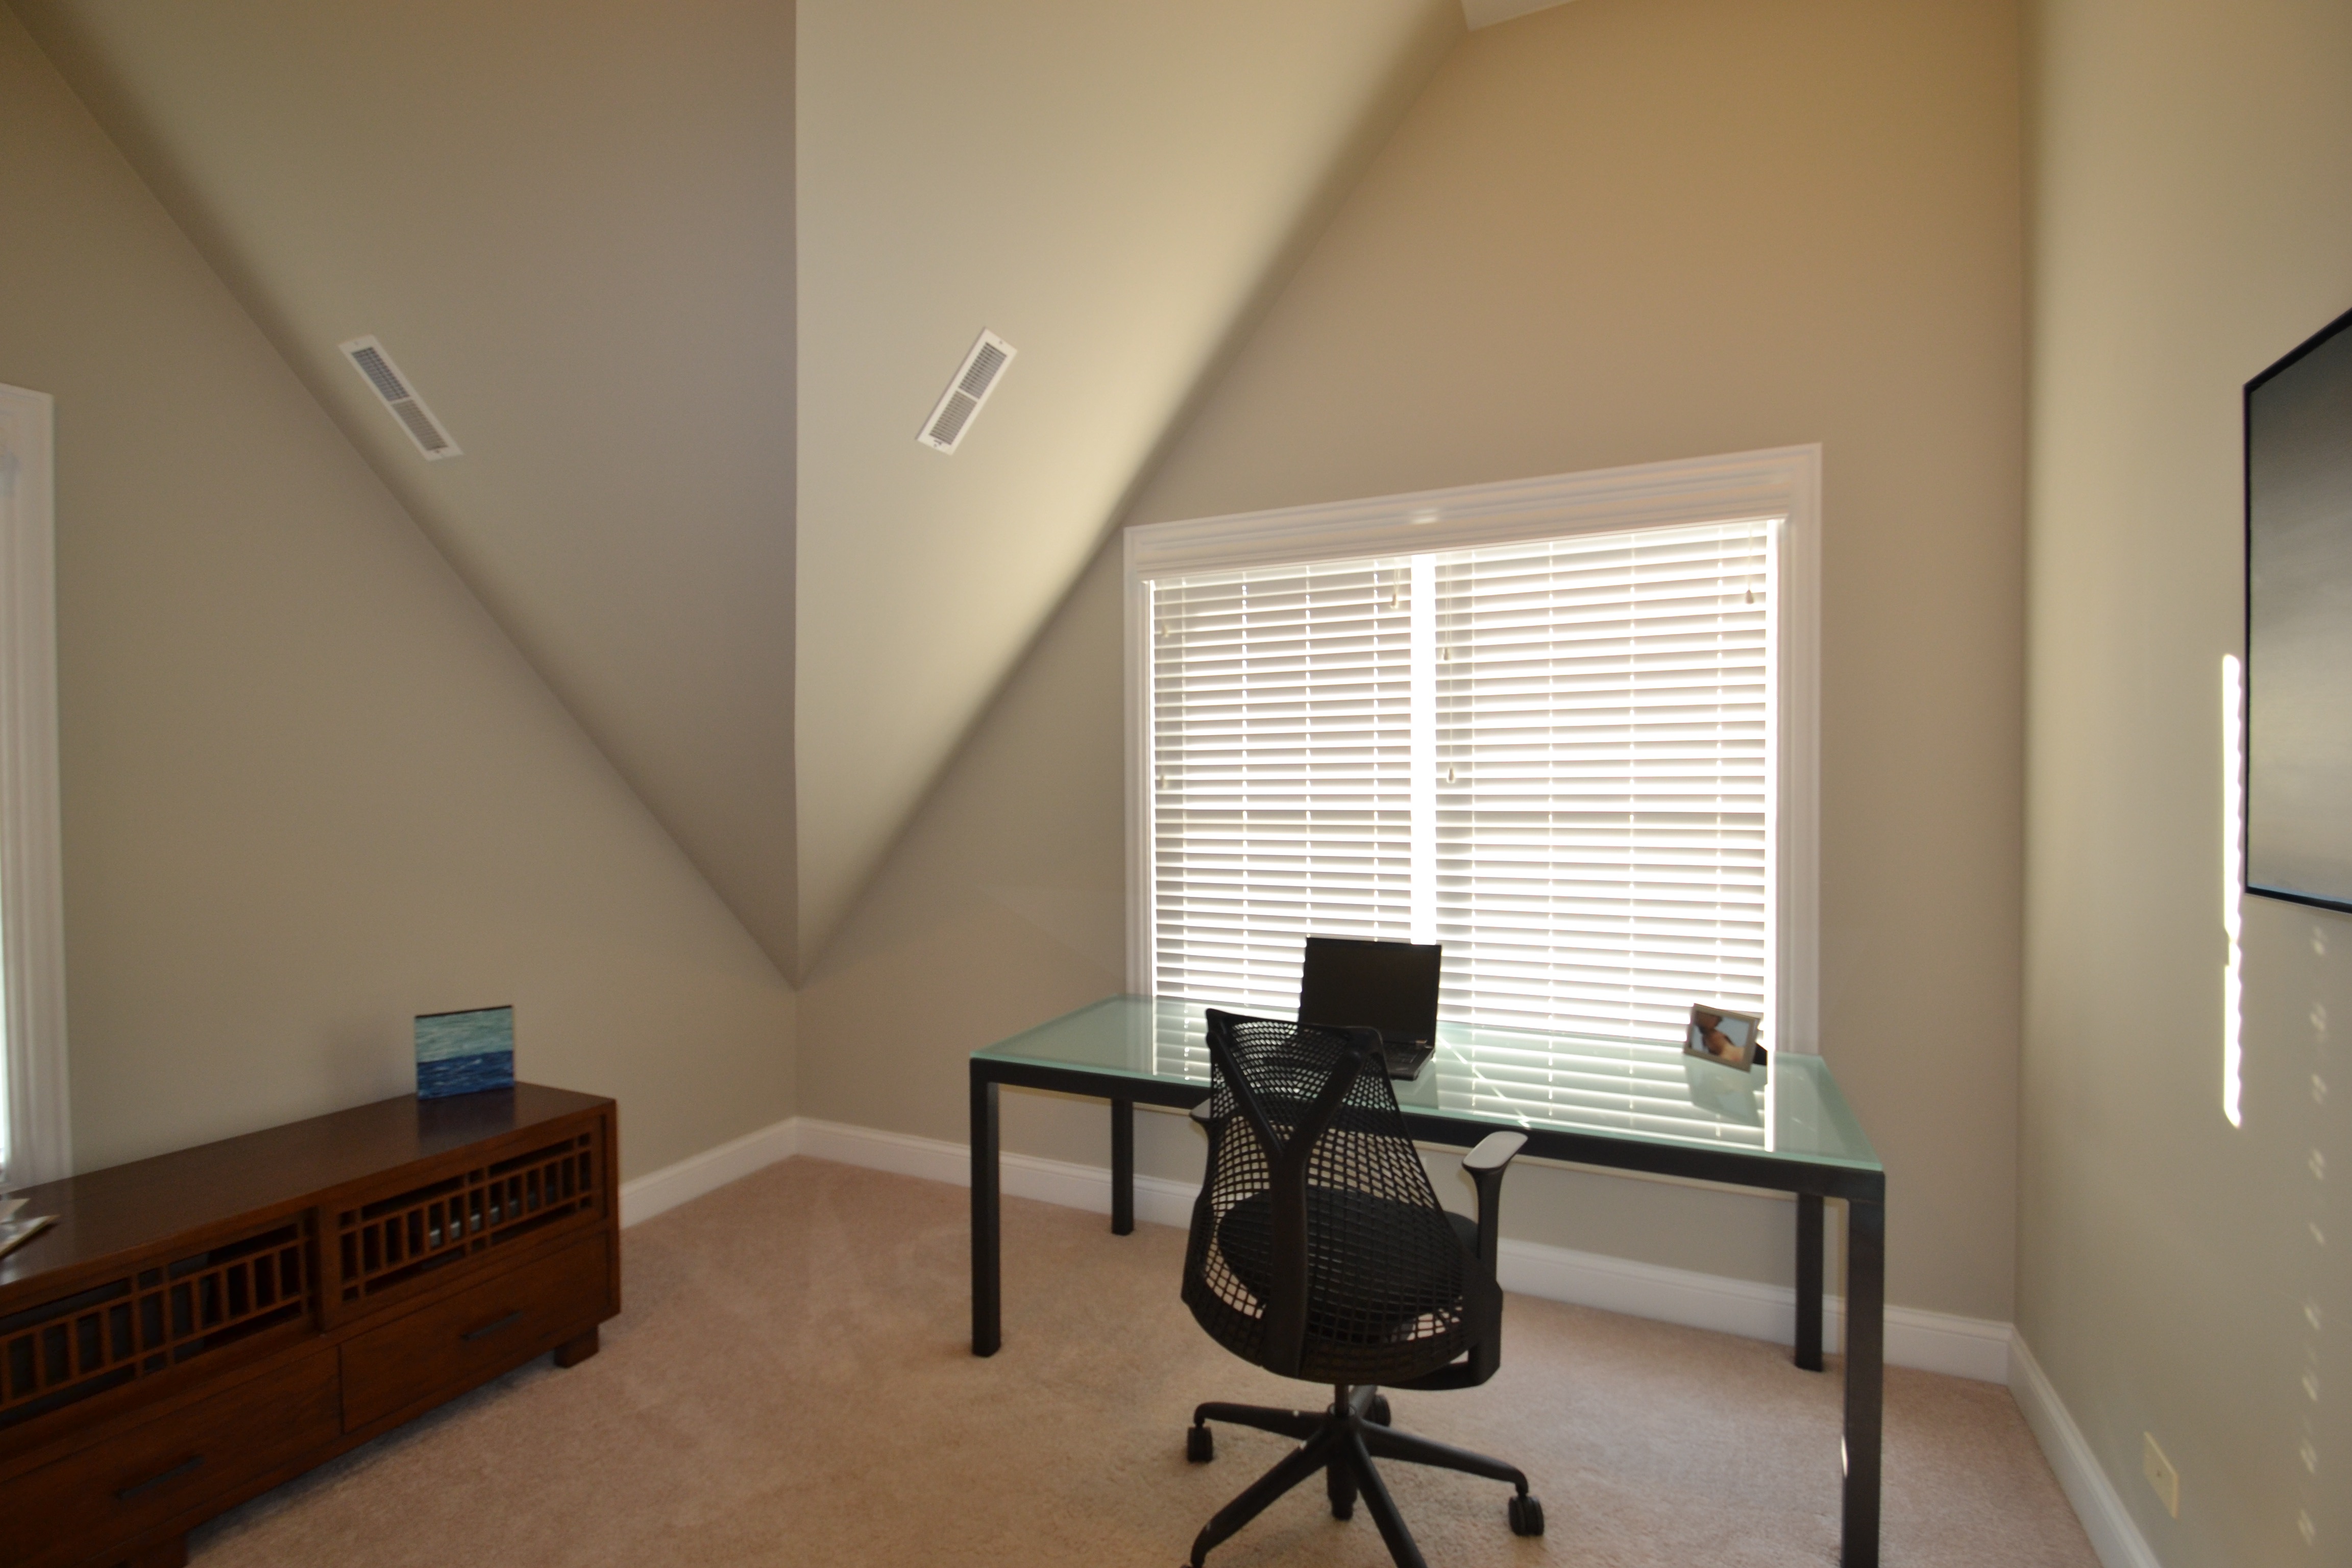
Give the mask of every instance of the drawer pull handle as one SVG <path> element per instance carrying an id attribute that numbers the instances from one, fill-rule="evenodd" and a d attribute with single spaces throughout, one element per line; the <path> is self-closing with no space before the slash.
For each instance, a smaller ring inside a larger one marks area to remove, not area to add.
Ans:
<path id="1" fill-rule="evenodd" d="M 470 1342 L 485 1338 L 509 1327 L 521 1319 L 524 1315 L 523 1310 L 518 1309 L 493 1321 L 465 1332 L 461 1337 L 464 1342 Z"/>
<path id="2" fill-rule="evenodd" d="M 118 1501 L 128 1503 L 151 1491 L 195 1470 L 205 1463 L 205 1458 L 201 1453 L 146 1480 L 121 1489 L 114 1494 Z"/>

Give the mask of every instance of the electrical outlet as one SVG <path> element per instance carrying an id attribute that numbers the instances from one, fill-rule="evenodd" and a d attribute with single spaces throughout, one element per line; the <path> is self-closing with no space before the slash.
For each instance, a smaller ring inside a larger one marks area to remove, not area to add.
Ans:
<path id="1" fill-rule="evenodd" d="M 2179 1504 L 2179 1480 L 2178 1471 L 2163 1452 L 2151 1434 L 2144 1433 L 2143 1468 L 2148 1482 L 2173 1518 L 2178 1518 Z"/>

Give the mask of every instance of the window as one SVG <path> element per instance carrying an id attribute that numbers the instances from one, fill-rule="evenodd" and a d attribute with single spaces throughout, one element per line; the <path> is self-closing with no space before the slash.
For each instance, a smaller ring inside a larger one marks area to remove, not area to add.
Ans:
<path id="1" fill-rule="evenodd" d="M 59 879 L 50 447 L 51 403 L 47 395 L 0 384 L 0 1186 L 52 1179 L 70 1172 L 70 1129 L 67 1115 L 61 901 Z"/>
<path id="2" fill-rule="evenodd" d="M 1309 931 L 1444 942 L 1444 1016 L 1462 1024 L 1676 1043 L 1694 1000 L 1764 1010 L 1769 1044 L 1809 1051 L 1813 1042 L 1813 732 L 1816 448 L 1802 448 L 1129 531 L 1131 970 L 1137 990 L 1240 1007 L 1287 1010 L 1297 994 L 1300 939 Z"/>

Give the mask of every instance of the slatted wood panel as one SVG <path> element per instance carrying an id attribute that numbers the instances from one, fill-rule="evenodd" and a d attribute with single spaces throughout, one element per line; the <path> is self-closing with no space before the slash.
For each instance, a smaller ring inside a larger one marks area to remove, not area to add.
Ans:
<path id="1" fill-rule="evenodd" d="M 306 1215 L 206 1250 L 141 1268 L 65 1297 L 34 1305 L 0 1318 L 0 1427 L 6 1427 L 122 1384 L 170 1369 L 269 1329 L 310 1316 L 310 1223 Z"/>
<path id="2" fill-rule="evenodd" d="M 343 1304 L 372 1299 L 444 1268 L 554 1226 L 588 1224 L 603 1212 L 600 1152 L 593 1131 L 338 1212 L 337 1294 Z"/>

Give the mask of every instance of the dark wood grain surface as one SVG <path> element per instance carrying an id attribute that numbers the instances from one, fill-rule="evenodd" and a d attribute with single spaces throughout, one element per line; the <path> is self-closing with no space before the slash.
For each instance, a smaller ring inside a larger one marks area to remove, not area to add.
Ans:
<path id="1" fill-rule="evenodd" d="M 609 1247 L 602 1235 L 483 1281 L 343 1343 L 342 1390 L 344 1425 L 354 1430 L 410 1406 L 433 1404 L 558 1346 L 611 1312 L 605 1294 Z"/>
<path id="2" fill-rule="evenodd" d="M 595 1352 L 597 1326 L 618 1309 L 617 1109 L 610 1100 L 530 1084 L 422 1102 L 408 1095 L 25 1190 L 35 1212 L 60 1215 L 56 1227 L 0 1262 L 0 1568 L 171 1568 L 190 1527 L 530 1358 L 555 1349 L 569 1366 Z"/>
<path id="3" fill-rule="evenodd" d="M 610 1103 L 600 1097 L 520 1083 L 515 1088 L 423 1101 L 404 1096 L 21 1190 L 27 1214 L 57 1214 L 59 1223 L 0 1261 L 0 1293 L 19 1280 L 156 1246 L 190 1230 L 255 1215 L 500 1135 L 562 1120 Z"/>
<path id="4" fill-rule="evenodd" d="M 74 1562 L 76 1540 L 128 1538 L 146 1527 L 168 1523 L 193 1508 L 201 1519 L 205 1501 L 333 1440 L 340 1431 L 335 1354 L 321 1349 L 146 1425 L 119 1441 L 88 1447 L 0 1488 L 0 1531 L 13 1533 L 20 1547 L 47 1542 L 28 1558 L 0 1543 L 0 1562 Z"/>

